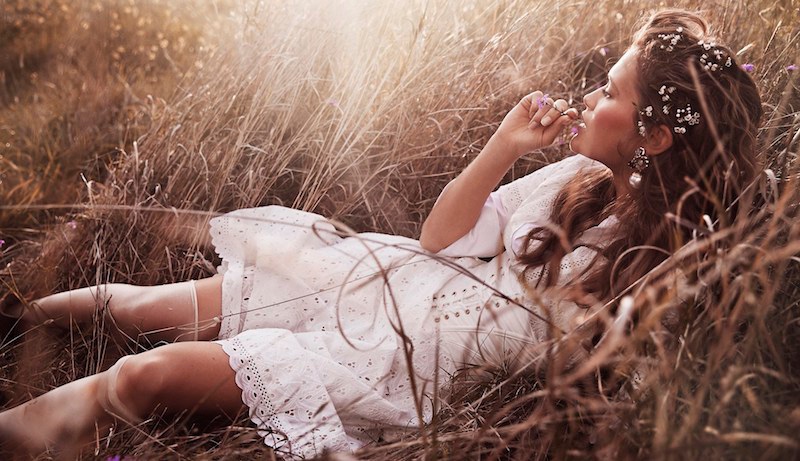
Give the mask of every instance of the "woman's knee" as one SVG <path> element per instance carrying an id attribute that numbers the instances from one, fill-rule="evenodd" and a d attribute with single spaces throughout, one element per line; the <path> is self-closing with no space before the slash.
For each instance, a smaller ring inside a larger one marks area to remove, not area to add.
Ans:
<path id="1" fill-rule="evenodd" d="M 109 371 L 109 382 L 108 386 L 112 401 L 115 396 L 121 404 L 122 414 L 126 411 L 142 418 L 164 404 L 162 397 L 165 390 L 170 384 L 170 365 L 167 360 L 155 351 L 123 357 Z"/>
<path id="2" fill-rule="evenodd" d="M 242 408 L 241 391 L 235 382 L 235 374 L 229 365 L 228 356 L 217 343 L 177 343 L 164 346 L 139 354 L 123 358 L 115 379 L 116 393 L 123 405 L 140 417 L 144 417 L 154 411 L 163 409 L 171 413 L 188 410 L 206 414 L 216 414 L 220 411 L 235 414 Z"/>

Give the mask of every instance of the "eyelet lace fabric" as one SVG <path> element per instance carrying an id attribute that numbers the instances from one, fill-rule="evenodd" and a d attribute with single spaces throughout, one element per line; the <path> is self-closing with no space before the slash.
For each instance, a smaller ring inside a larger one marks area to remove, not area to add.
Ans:
<path id="1" fill-rule="evenodd" d="M 529 313 L 546 307 L 529 306 L 514 259 L 506 251 L 488 262 L 474 257 L 441 257 L 422 251 L 416 239 L 373 233 L 340 235 L 333 224 L 317 214 L 272 206 L 239 210 L 211 220 L 212 241 L 223 262 L 218 271 L 223 274 L 222 313 L 219 341 L 227 355 L 251 418 L 267 444 L 288 455 L 307 457 L 321 454 L 322 450 L 349 451 L 381 438 L 387 430 L 418 427 L 430 420 L 439 403 L 433 397 L 446 398 L 448 378 L 459 368 L 472 363 L 503 363 L 546 338 L 546 330 Z M 503 235 L 507 249 L 512 225 L 544 219 L 550 209 L 542 209 L 577 165 L 558 165 L 559 174 L 533 174 L 504 188 L 515 210 Z M 573 271 L 592 258 L 576 254 Z M 569 321 L 574 306 L 563 308 L 560 318 Z"/>

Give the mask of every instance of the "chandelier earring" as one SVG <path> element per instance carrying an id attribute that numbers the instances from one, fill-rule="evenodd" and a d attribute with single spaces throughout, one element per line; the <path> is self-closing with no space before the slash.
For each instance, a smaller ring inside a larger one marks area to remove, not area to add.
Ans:
<path id="1" fill-rule="evenodd" d="M 629 183 L 632 188 L 637 189 L 641 186 L 642 174 L 650 165 L 649 157 L 646 154 L 644 147 L 638 147 L 633 157 L 627 164 L 633 171 L 629 178 Z"/>

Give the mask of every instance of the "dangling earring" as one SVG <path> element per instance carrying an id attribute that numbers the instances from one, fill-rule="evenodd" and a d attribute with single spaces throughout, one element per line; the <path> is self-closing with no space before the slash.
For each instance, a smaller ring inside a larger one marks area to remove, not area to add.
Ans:
<path id="1" fill-rule="evenodd" d="M 646 155 L 644 147 L 638 147 L 633 157 L 627 164 L 630 168 L 634 170 L 629 179 L 629 183 L 632 188 L 637 189 L 640 187 L 642 178 L 642 172 L 646 170 L 649 167 L 650 163 L 649 157 Z"/>

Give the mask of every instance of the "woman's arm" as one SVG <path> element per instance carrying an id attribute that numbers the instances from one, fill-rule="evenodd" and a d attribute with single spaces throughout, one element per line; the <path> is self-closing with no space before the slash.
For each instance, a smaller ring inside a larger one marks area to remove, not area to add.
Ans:
<path id="1" fill-rule="evenodd" d="M 428 251 L 437 252 L 445 248 L 467 233 L 476 223 L 486 199 L 514 163 L 522 156 L 531 151 L 551 144 L 565 125 L 571 120 L 579 118 L 577 109 L 567 109 L 567 103 L 563 100 L 553 101 L 549 98 L 539 105 L 543 93 L 536 91 L 524 97 L 506 116 L 498 129 L 484 147 L 480 153 L 460 175 L 445 187 L 422 227 L 420 245 Z"/>

